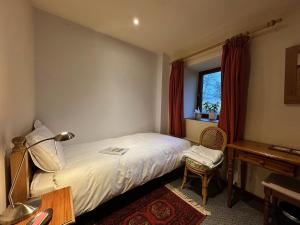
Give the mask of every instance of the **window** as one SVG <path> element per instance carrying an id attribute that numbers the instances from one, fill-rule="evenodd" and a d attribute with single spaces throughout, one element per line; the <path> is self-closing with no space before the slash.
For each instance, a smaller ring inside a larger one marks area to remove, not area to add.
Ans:
<path id="1" fill-rule="evenodd" d="M 221 72 L 219 67 L 215 69 L 204 71 L 199 73 L 198 92 L 197 101 L 197 105 L 203 114 L 204 113 L 208 114 L 208 110 L 206 110 L 205 104 L 211 105 L 214 104 L 218 104 L 217 111 L 217 113 L 220 113 L 221 99 Z"/>

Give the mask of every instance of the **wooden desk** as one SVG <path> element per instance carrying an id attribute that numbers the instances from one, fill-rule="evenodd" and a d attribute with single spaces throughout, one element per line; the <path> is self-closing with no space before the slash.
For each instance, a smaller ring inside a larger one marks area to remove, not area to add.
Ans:
<path id="1" fill-rule="evenodd" d="M 245 188 L 246 168 L 246 163 L 250 163 L 273 171 L 279 174 L 294 177 L 300 177 L 300 155 L 297 155 L 276 150 L 269 149 L 270 145 L 251 141 L 242 140 L 232 144 L 227 144 L 228 162 L 228 199 L 227 203 L 228 207 L 232 208 L 232 192 L 233 180 L 234 164 L 234 160 L 236 159 L 241 161 L 241 188 L 242 192 Z"/>
<path id="2" fill-rule="evenodd" d="M 75 219 L 73 205 L 73 201 L 70 187 L 66 187 L 66 188 L 61 189 L 45 194 L 41 196 L 42 200 L 42 203 L 40 209 L 34 214 L 32 216 L 21 222 L 17 223 L 17 225 L 26 225 L 26 224 L 36 213 L 46 209 L 48 208 L 52 208 L 53 210 L 53 214 L 52 219 L 49 224 L 50 225 L 58 225 L 75 223 Z"/>

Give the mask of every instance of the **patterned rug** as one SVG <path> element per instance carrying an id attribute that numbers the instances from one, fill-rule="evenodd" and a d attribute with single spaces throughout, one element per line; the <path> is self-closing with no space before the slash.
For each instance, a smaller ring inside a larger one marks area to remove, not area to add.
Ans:
<path id="1" fill-rule="evenodd" d="M 128 205 L 100 220 L 97 224 L 100 225 L 200 225 L 208 213 L 202 207 L 170 185 L 166 185 L 166 186 L 158 188 Z"/>

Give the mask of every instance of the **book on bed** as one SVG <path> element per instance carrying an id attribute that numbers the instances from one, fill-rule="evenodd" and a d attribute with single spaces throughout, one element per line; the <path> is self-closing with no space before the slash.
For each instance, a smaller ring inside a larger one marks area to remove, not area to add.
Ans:
<path id="1" fill-rule="evenodd" d="M 126 148 L 113 147 L 110 147 L 103 149 L 98 152 L 104 154 L 117 155 L 123 155 L 130 149 Z"/>

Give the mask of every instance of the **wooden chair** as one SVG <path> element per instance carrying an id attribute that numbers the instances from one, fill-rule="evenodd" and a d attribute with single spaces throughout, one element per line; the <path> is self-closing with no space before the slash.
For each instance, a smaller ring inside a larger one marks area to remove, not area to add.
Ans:
<path id="1" fill-rule="evenodd" d="M 181 188 L 184 188 L 189 172 L 196 175 L 201 177 L 202 181 L 202 205 L 205 206 L 207 199 L 207 189 L 208 185 L 211 180 L 215 175 L 220 176 L 219 169 L 222 165 L 220 162 L 215 168 L 210 168 L 192 159 L 187 157 L 185 161 L 185 165 L 184 176 Z M 227 136 L 225 132 L 221 129 L 216 127 L 206 127 L 202 132 L 199 139 L 199 145 L 206 147 L 211 149 L 224 151 L 226 147 L 227 141 Z M 220 185 L 219 180 L 218 178 L 218 185 Z"/>

